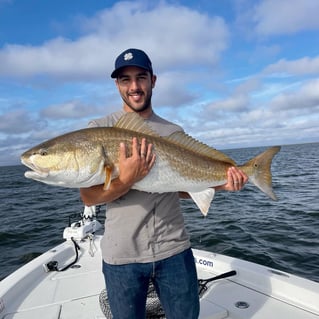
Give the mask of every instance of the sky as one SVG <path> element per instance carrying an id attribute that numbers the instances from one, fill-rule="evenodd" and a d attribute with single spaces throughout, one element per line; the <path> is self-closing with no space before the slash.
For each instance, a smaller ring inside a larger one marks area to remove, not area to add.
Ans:
<path id="1" fill-rule="evenodd" d="M 0 0 L 0 165 L 19 165 L 21 153 L 43 141 L 63 133 L 86 127 L 89 121 L 122 108 L 122 102 L 114 83 L 110 77 L 116 57 L 127 48 L 138 48 L 144 50 L 151 58 L 157 82 L 153 92 L 153 107 L 156 113 L 182 126 L 188 134 L 218 149 L 242 148 L 247 147 L 319 142 L 319 0 L 212 0 L 165 1 L 40 0 Z"/>

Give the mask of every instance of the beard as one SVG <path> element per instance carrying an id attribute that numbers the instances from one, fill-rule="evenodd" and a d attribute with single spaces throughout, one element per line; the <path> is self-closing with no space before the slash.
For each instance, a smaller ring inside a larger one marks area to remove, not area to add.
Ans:
<path id="1" fill-rule="evenodd" d="M 152 93 L 145 97 L 145 100 L 143 104 L 141 105 L 135 106 L 134 104 L 129 101 L 129 99 L 122 96 L 122 99 L 125 104 L 133 111 L 139 113 L 140 113 L 146 110 L 151 107 L 151 103 Z"/>

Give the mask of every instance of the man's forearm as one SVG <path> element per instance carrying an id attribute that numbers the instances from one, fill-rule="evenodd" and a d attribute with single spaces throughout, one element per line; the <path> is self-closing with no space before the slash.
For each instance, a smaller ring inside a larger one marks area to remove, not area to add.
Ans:
<path id="1" fill-rule="evenodd" d="M 102 204 L 110 202 L 115 200 L 127 193 L 130 189 L 132 185 L 128 184 L 124 184 L 117 178 L 112 181 L 108 190 L 104 190 L 103 185 L 97 185 L 87 188 L 80 188 L 80 195 L 83 202 L 86 206 L 90 206 Z"/>

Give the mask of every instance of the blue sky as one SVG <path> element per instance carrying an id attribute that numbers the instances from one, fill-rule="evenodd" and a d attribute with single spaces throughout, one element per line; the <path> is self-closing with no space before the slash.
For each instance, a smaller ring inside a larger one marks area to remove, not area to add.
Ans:
<path id="1" fill-rule="evenodd" d="M 0 165 L 18 164 L 20 154 L 27 149 L 47 139 L 68 131 L 86 127 L 89 120 L 99 117 L 121 108 L 122 104 L 113 81 L 110 76 L 116 56 L 125 49 L 132 47 L 144 49 L 151 58 L 158 78 L 153 94 L 153 106 L 157 113 L 183 126 L 186 132 L 202 141 L 219 149 L 315 142 L 319 142 L 319 0 L 215 0 L 169 1 L 35 0 L 0 0 Z"/>

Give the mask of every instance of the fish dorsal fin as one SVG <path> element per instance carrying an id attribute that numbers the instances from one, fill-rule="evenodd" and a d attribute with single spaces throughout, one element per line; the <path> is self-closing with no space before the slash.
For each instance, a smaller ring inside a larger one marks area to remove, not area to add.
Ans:
<path id="1" fill-rule="evenodd" d="M 232 165 L 237 165 L 234 161 L 223 153 L 199 141 L 184 133 L 184 132 L 179 131 L 174 133 L 167 137 L 161 137 L 170 142 L 184 147 L 189 150 L 214 159 L 226 162 Z M 147 123 L 141 116 L 134 112 L 128 112 L 121 117 L 114 127 L 137 132 L 151 136 L 160 137 L 157 133 L 153 131 Z"/>
<path id="2" fill-rule="evenodd" d="M 182 146 L 187 149 L 205 156 L 228 163 L 232 165 L 236 165 L 236 164 L 233 160 L 223 153 L 197 140 L 185 133 L 180 131 L 172 133 L 170 136 L 164 138 L 167 140 L 178 145 Z"/>
<path id="3" fill-rule="evenodd" d="M 123 129 L 137 132 L 152 136 L 160 136 L 155 132 L 153 131 L 147 123 L 141 116 L 134 112 L 128 112 L 122 116 L 114 126 L 114 127 Z"/>

